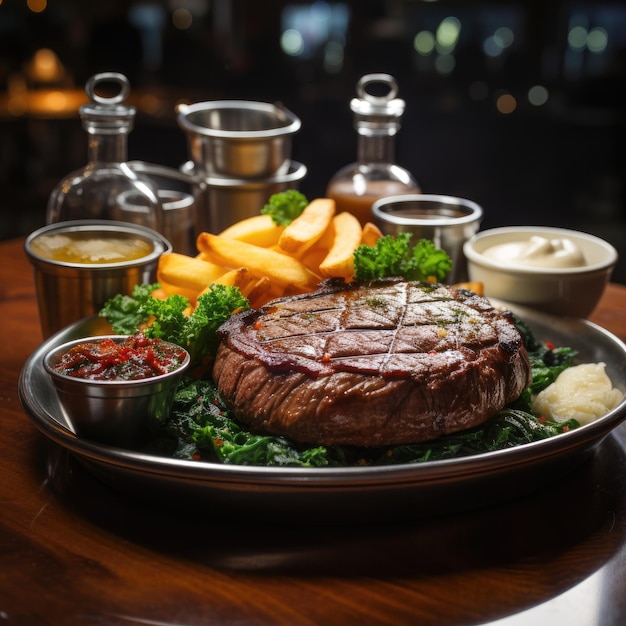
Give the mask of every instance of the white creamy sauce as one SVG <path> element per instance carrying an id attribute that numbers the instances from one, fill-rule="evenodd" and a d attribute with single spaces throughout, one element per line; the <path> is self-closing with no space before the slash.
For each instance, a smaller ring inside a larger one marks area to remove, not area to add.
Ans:
<path id="1" fill-rule="evenodd" d="M 539 236 L 533 236 L 525 241 L 517 241 L 498 244 L 486 249 L 482 254 L 486 257 L 497 262 L 535 267 L 558 268 L 580 267 L 586 265 L 586 260 L 581 250 L 571 240 L 564 238 L 549 239 Z"/>
<path id="2" fill-rule="evenodd" d="M 534 397 L 532 403 L 535 414 L 543 416 L 550 420 L 559 422 L 572 418 L 576 419 L 581 425 L 587 424 L 604 415 L 617 406 L 624 399 L 624 394 L 619 390 L 615 388 L 605 370 L 605 362 L 583 364 L 571 367 L 563 371 L 553 383 Z"/>

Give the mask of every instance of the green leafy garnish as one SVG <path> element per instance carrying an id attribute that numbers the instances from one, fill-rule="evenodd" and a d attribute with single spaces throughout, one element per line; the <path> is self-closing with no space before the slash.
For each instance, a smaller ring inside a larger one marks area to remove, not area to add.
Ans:
<path id="1" fill-rule="evenodd" d="M 446 252 L 436 247 L 430 240 L 424 239 L 419 240 L 415 246 L 411 247 L 410 242 L 412 235 L 408 233 L 400 233 L 395 236 L 387 235 L 380 238 L 374 246 L 361 245 L 354 252 L 355 279 L 364 281 L 396 276 L 412 281 L 425 281 L 433 279 L 438 282 L 442 282 L 449 272 L 452 266 L 452 260 Z"/>
<path id="2" fill-rule="evenodd" d="M 275 224 L 282 226 L 287 226 L 297 217 L 303 212 L 308 203 L 307 198 L 297 190 L 289 189 L 284 191 L 271 195 L 268 202 L 261 210 L 261 214 L 270 215 Z"/>
<path id="3" fill-rule="evenodd" d="M 152 292 L 161 286 L 157 283 L 151 284 L 136 285 L 131 295 L 126 295 L 118 294 L 106 302 L 100 311 L 99 316 L 105 318 L 111 325 L 116 334 L 131 335 L 137 332 L 142 325 L 146 323 L 149 318 L 149 314 L 143 311 L 142 307 L 148 300 L 152 299 Z"/>
<path id="4" fill-rule="evenodd" d="M 248 300 L 243 296 L 237 287 L 212 284 L 209 291 L 199 296 L 196 306 L 190 316 L 185 313 L 191 303 L 186 297 L 179 295 L 172 295 L 163 300 L 150 295 L 159 284 L 136 286 L 130 296 L 117 294 L 104 305 L 99 314 L 110 323 L 114 332 L 120 334 L 133 334 L 141 330 L 146 337 L 158 338 L 175 343 L 187 349 L 194 364 L 200 362 L 205 356 L 214 356 L 218 343 L 216 331 L 235 311 L 249 309 Z"/>
<path id="5" fill-rule="evenodd" d="M 553 383 L 561 372 L 573 365 L 577 351 L 569 347 L 554 347 L 536 339 L 526 323 L 516 315 L 512 313 L 514 323 L 521 335 L 528 353 L 532 372 L 532 384 L 524 390 L 520 396 L 511 406 L 524 411 L 531 412 L 532 408 L 532 397 L 546 388 Z"/>
<path id="6" fill-rule="evenodd" d="M 189 378 L 179 387 L 175 396 L 170 421 L 166 426 L 162 435 L 165 440 L 175 441 L 174 456 L 184 458 L 190 455 L 228 464 L 267 466 L 281 465 L 287 466 L 318 467 L 328 465 L 327 450 L 322 447 L 309 447 L 299 448 L 283 437 L 251 433 L 228 416 L 228 412 L 221 406 L 213 381 L 207 380 L 194 380 Z"/>
<path id="7" fill-rule="evenodd" d="M 468 430 L 444 436 L 434 441 L 420 444 L 401 445 L 387 448 L 382 455 L 374 460 L 373 464 L 415 463 L 467 456 L 504 449 L 548 438 L 575 428 L 580 424 L 574 420 L 558 423 L 541 421 L 533 415 L 524 411 L 507 408 L 501 411 L 493 418 L 481 426 Z"/>

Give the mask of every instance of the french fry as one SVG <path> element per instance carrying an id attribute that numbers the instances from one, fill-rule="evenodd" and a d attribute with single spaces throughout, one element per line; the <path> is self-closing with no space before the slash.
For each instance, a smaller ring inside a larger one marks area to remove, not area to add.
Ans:
<path id="1" fill-rule="evenodd" d="M 160 290 L 161 294 L 158 297 L 174 295 L 180 295 L 186 297 L 194 307 L 197 301 L 198 290 L 186 288 L 179 285 L 170 284 L 162 280 L 160 282 L 161 286 Z"/>
<path id="2" fill-rule="evenodd" d="M 226 272 L 212 283 L 228 286 L 234 286 L 239 288 L 243 295 L 247 296 L 249 291 L 253 286 L 256 281 L 256 279 L 246 267 L 241 267 Z M 211 289 L 208 285 L 205 291 Z"/>
<path id="3" fill-rule="evenodd" d="M 319 270 L 322 275 L 327 277 L 340 276 L 350 280 L 353 276 L 354 270 L 353 252 L 360 245 L 362 238 L 362 228 L 357 218 L 349 212 L 341 212 L 333 218 L 333 227 L 335 235 L 332 246 L 324 260 L 320 263 Z"/>
<path id="4" fill-rule="evenodd" d="M 198 258 L 173 252 L 160 255 L 157 270 L 157 279 L 162 285 L 166 284 L 197 293 L 201 291 L 208 285 L 225 273 L 225 268 Z"/>
<path id="5" fill-rule="evenodd" d="M 229 268 L 236 268 L 244 266 L 256 277 L 267 276 L 271 281 L 283 286 L 293 286 L 307 292 L 314 289 L 321 279 L 298 260 L 282 253 L 236 240 L 223 238 L 204 231 L 197 237 L 197 245 L 200 252 L 213 263 Z"/>
<path id="6" fill-rule="evenodd" d="M 288 225 L 280 236 L 278 243 L 279 247 L 288 254 L 298 257 L 315 244 L 325 233 L 335 213 L 335 201 L 327 198 L 318 198 L 309 203 L 301 214 Z"/>
<path id="7" fill-rule="evenodd" d="M 332 217 L 330 221 L 327 228 L 319 239 L 315 243 L 313 247 L 314 248 L 322 249 L 328 251 L 334 243 L 335 235 L 335 230 L 333 220 L 335 216 Z"/>
<path id="8" fill-rule="evenodd" d="M 322 247 L 316 244 L 302 255 L 299 260 L 310 269 L 314 273 L 321 276 L 320 269 L 320 265 L 328 254 L 329 249 L 326 247 Z"/>
<path id="9" fill-rule="evenodd" d="M 247 294 L 248 299 L 251 307 L 255 308 L 259 308 L 275 297 L 277 297 L 272 289 L 272 282 L 266 275 L 257 280 Z"/>
<path id="10" fill-rule="evenodd" d="M 169 295 L 162 285 L 161 287 L 156 289 L 151 292 L 151 297 L 162 300 L 165 300 L 168 296 Z"/>
<path id="11" fill-rule="evenodd" d="M 484 284 L 480 281 L 466 281 L 464 282 L 455 283 L 453 286 L 462 288 L 467 289 L 476 293 L 477 294 L 482 296 L 484 291 Z"/>
<path id="12" fill-rule="evenodd" d="M 362 232 L 361 244 L 370 246 L 374 246 L 376 243 L 383 235 L 382 231 L 372 222 L 368 222 L 364 224 Z"/>
<path id="13" fill-rule="evenodd" d="M 277 244 L 280 236 L 286 227 L 275 224 L 270 215 L 257 215 L 252 217 L 239 221 L 222 231 L 219 236 L 227 238 L 234 239 L 262 247 L 270 247 Z"/>

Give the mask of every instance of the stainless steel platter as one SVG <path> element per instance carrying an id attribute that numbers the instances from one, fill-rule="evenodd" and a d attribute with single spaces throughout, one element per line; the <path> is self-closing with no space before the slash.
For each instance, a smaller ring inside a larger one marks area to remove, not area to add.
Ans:
<path id="1" fill-rule="evenodd" d="M 116 490 L 161 506 L 205 510 L 213 516 L 229 518 L 253 515 L 258 520 L 348 523 L 415 518 L 449 513 L 493 504 L 520 497 L 556 481 L 593 455 L 604 438 L 626 418 L 626 400 L 606 415 L 592 423 L 553 438 L 504 450 L 457 459 L 379 467 L 311 468 L 254 467 L 181 460 L 112 447 L 79 438 L 70 430 L 52 385 L 42 365 L 43 356 L 51 348 L 70 339 L 111 332 L 105 320 L 95 317 L 83 320 L 61 331 L 42 344 L 27 360 L 20 375 L 19 396 L 25 411 L 43 434 L 72 453 L 90 473 Z M 587 321 L 551 317 L 532 311 L 512 307 L 527 322 L 538 338 L 577 349 L 579 362 L 604 362 L 614 385 L 626 392 L 626 345 L 607 331 Z"/>

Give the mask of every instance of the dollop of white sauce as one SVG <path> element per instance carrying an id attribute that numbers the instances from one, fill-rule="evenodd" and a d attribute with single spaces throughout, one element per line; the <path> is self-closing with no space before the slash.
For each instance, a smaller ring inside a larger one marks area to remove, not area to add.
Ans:
<path id="1" fill-rule="evenodd" d="M 557 238 L 549 239 L 536 235 L 525 241 L 517 241 L 498 244 L 486 249 L 482 254 L 489 259 L 502 263 L 537 267 L 558 268 L 580 267 L 586 265 L 586 260 L 582 252 L 575 243 L 566 238 Z"/>
<path id="2" fill-rule="evenodd" d="M 550 420 L 558 422 L 573 418 L 583 425 L 591 422 L 601 417 L 617 406 L 624 399 L 624 394 L 613 386 L 611 381 L 605 370 L 605 362 L 581 364 L 571 367 L 563 371 L 553 383 L 533 398 L 532 404 L 534 413 Z"/>

